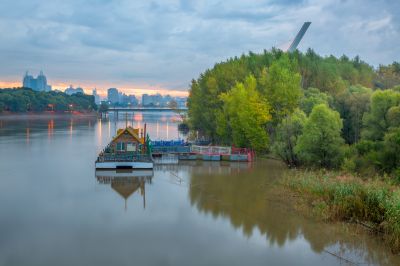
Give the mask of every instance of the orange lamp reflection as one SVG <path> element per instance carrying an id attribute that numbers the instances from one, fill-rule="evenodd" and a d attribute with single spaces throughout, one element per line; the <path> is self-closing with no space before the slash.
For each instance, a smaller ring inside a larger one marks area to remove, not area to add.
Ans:
<path id="1" fill-rule="evenodd" d="M 26 128 L 26 143 L 29 144 L 30 138 L 30 128 Z"/>
<path id="2" fill-rule="evenodd" d="M 54 129 L 54 121 L 53 119 L 49 121 L 48 124 L 48 138 L 50 139 L 52 137 Z"/>
<path id="3" fill-rule="evenodd" d="M 135 113 L 133 116 L 134 121 L 143 121 L 143 114 L 141 113 Z"/>

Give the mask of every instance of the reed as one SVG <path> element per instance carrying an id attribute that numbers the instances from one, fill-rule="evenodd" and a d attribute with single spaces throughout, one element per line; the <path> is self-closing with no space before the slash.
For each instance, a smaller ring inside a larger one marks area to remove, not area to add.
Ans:
<path id="1" fill-rule="evenodd" d="M 378 232 L 382 232 L 390 245 L 393 252 L 398 253 L 400 250 L 400 188 L 381 178 L 364 180 L 358 177 L 337 172 L 323 170 L 315 171 L 299 171 L 294 170 L 285 175 L 282 182 L 285 186 L 296 192 L 305 198 L 309 199 L 312 204 L 314 211 L 325 219 L 334 220 L 357 222 L 367 226 Z"/>

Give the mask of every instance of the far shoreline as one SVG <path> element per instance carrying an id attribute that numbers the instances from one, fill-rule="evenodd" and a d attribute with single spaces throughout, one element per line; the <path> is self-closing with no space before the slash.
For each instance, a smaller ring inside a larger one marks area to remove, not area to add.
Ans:
<path id="1" fill-rule="evenodd" d="M 78 112 L 25 112 L 20 113 L 8 112 L 3 112 L 1 113 L 0 114 L 0 120 L 13 120 L 34 119 L 40 119 L 61 118 L 97 118 L 99 113 L 95 112 L 82 112 L 84 113 Z"/>

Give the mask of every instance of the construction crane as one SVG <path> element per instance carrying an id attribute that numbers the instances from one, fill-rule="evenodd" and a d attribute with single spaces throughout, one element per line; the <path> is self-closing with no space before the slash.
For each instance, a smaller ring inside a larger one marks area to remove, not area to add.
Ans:
<path id="1" fill-rule="evenodd" d="M 298 45 L 302 39 L 304 35 L 309 27 L 311 23 L 312 22 L 304 22 L 304 23 L 300 30 L 297 34 L 295 38 L 287 50 L 287 52 L 291 52 L 295 51 Z"/>

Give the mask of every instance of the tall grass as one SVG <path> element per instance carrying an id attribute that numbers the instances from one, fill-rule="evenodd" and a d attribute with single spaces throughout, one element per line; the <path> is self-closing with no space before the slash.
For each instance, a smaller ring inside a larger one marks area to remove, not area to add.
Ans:
<path id="1" fill-rule="evenodd" d="M 339 173 L 326 171 L 292 171 L 287 174 L 283 180 L 283 184 L 291 189 L 319 203 L 314 205 L 318 212 L 324 214 L 324 218 L 335 220 L 355 221 L 370 225 L 374 229 L 384 233 L 386 238 L 390 244 L 392 251 L 396 253 L 400 251 L 400 188 L 382 180 L 363 180 L 357 177 L 346 175 L 340 175 Z"/>

